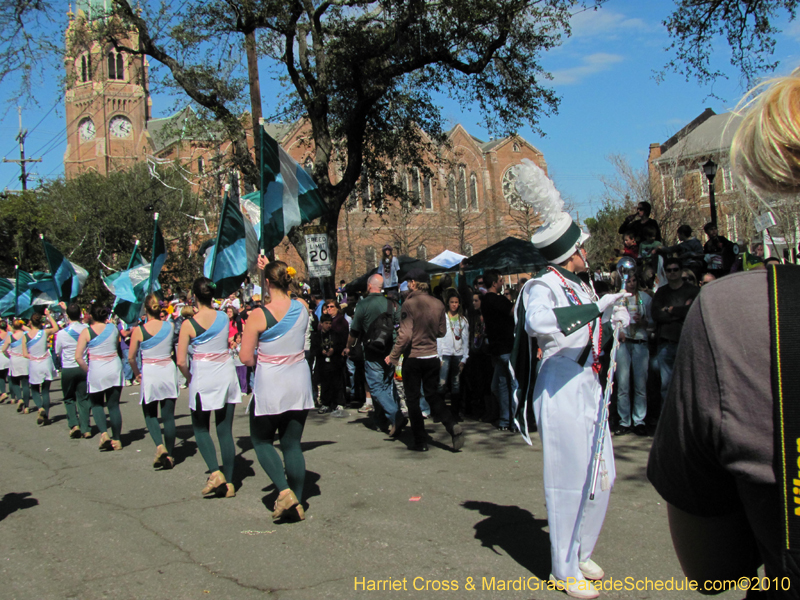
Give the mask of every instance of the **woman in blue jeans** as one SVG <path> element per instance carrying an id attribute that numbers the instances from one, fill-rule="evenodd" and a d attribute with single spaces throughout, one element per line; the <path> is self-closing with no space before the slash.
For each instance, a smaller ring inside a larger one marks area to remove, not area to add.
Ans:
<path id="1" fill-rule="evenodd" d="M 451 393 L 451 400 L 452 412 L 459 421 L 463 419 L 460 385 L 461 373 L 468 358 L 469 350 L 469 327 L 467 319 L 463 316 L 458 293 L 454 290 L 448 290 L 445 297 L 445 302 L 447 309 L 446 317 L 447 331 L 444 337 L 436 339 L 439 358 L 441 362 L 439 384 L 439 391 L 443 396 L 449 382 Z"/>
<path id="2" fill-rule="evenodd" d="M 647 408 L 647 381 L 649 361 L 648 328 L 652 326 L 651 307 L 652 297 L 641 289 L 641 275 L 637 272 L 630 275 L 627 281 L 625 290 L 632 295 L 625 299 L 630 317 L 630 325 L 624 329 L 616 356 L 617 368 L 616 373 L 617 387 L 617 408 L 620 422 L 614 433 L 617 437 L 632 432 L 643 437 L 647 432 L 645 422 Z M 630 385 L 631 371 L 633 372 L 634 386 L 633 408 L 631 406 Z"/>

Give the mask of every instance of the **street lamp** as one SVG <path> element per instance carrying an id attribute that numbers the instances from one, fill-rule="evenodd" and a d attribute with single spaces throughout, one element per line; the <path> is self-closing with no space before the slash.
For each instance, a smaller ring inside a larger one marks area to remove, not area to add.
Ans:
<path id="1" fill-rule="evenodd" d="M 717 170 L 717 164 L 713 162 L 710 158 L 702 167 L 704 173 L 709 183 L 709 188 L 711 223 L 716 225 L 717 219 L 715 196 L 715 187 L 714 180 Z"/>

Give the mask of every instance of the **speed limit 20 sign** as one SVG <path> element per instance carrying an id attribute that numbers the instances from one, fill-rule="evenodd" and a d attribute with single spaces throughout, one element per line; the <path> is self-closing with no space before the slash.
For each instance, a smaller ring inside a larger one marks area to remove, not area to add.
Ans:
<path id="1" fill-rule="evenodd" d="M 328 247 L 328 238 L 327 234 L 314 234 L 305 236 L 307 255 L 307 261 L 308 273 L 310 277 L 327 277 L 331 275 L 331 265 Z"/>

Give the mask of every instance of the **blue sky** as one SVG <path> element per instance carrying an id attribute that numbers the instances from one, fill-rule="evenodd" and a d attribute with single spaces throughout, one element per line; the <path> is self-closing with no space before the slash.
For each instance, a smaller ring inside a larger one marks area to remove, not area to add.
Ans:
<path id="1" fill-rule="evenodd" d="M 582 219 L 595 213 L 599 207 L 603 187 L 598 177 L 614 175 L 605 157 L 611 154 L 622 154 L 637 168 L 645 165 L 649 144 L 664 141 L 709 106 L 719 114 L 734 106 L 744 91 L 739 84 L 738 74 L 728 66 L 730 81 L 718 81 L 712 89 L 671 73 L 661 84 L 656 82 L 653 73 L 664 65 L 670 57 L 664 51 L 669 43 L 662 21 L 674 6 L 674 0 L 609 0 L 602 9 L 576 15 L 573 20 L 573 35 L 560 47 L 547 54 L 542 64 L 554 75 L 553 86 L 562 99 L 558 115 L 544 118 L 540 125 L 547 137 L 536 135 L 528 127 L 519 133 L 543 152 L 556 185 L 571 202 Z M 43 157 L 43 163 L 29 165 L 29 170 L 44 178 L 63 175 L 63 156 L 65 149 L 65 121 L 60 92 L 51 80 L 37 91 L 38 107 L 30 106 L 23 111 L 23 124 L 30 132 L 25 146 L 28 157 Z M 781 63 L 778 73 L 787 73 L 800 62 L 797 50 L 800 27 L 787 23 L 779 37 L 775 56 Z M 4 158 L 19 159 L 17 142 L 18 120 L 15 107 L 4 105 L 0 127 L 0 151 Z M 480 114 L 462 111 L 457 105 L 445 104 L 444 114 L 451 125 L 460 122 L 476 137 L 489 139 L 480 126 Z M 0 163 L 0 188 L 19 189 L 19 166 Z M 171 99 L 154 97 L 154 117 L 166 116 L 174 106 Z M 723 68 L 727 63 L 727 46 L 719 43 L 718 61 Z M 264 113 L 270 115 L 269 99 L 264 97 Z M 724 102 L 708 96 L 712 92 L 723 98 Z"/>

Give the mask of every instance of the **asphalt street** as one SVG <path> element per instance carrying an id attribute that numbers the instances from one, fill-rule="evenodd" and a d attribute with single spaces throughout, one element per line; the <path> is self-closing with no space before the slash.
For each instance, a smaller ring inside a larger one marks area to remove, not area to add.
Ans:
<path id="1" fill-rule="evenodd" d="M 441 425 L 427 422 L 434 441 L 428 453 L 409 452 L 410 431 L 397 442 L 372 429 L 371 419 L 351 409 L 347 418 L 310 414 L 302 441 L 308 470 L 306 482 L 307 521 L 293 524 L 272 524 L 271 509 L 277 493 L 252 452 L 244 403 L 237 407 L 235 422 L 237 496 L 232 499 L 205 499 L 199 494 L 208 475 L 193 438 L 185 389 L 176 411 L 178 434 L 175 470 L 158 472 L 151 467 L 155 448 L 146 431 L 138 399 L 138 387 L 123 387 L 123 451 L 98 452 L 98 435 L 90 440 L 70 440 L 58 381 L 53 384 L 52 425 L 37 427 L 35 414 L 21 415 L 9 404 L 0 405 L 0 459 L 3 465 L 0 489 L 0 599 L 259 599 L 442 598 L 567 598 L 563 593 L 534 588 L 549 576 L 550 560 L 539 440 L 531 448 L 517 435 L 498 432 L 486 423 L 465 421 L 466 445 L 461 453 L 450 452 L 450 439 Z M 645 479 L 645 470 L 650 438 L 628 437 L 614 439 L 618 476 L 606 522 L 594 558 L 611 579 L 631 583 L 684 578 L 671 546 L 664 503 Z M 603 591 L 602 598 L 700 598 L 699 593 L 650 590 Z M 722 598 L 742 598 L 742 592 L 727 592 Z M 394 584 L 400 591 L 382 591 Z"/>

